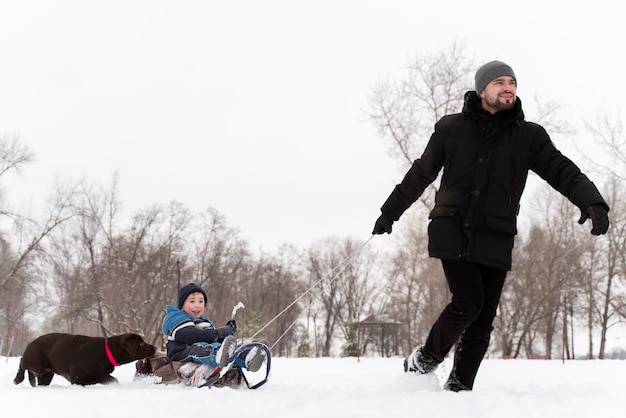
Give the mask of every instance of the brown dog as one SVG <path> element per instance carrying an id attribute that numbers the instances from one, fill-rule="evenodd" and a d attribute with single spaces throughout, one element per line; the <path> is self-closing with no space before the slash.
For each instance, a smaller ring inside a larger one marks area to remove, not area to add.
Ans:
<path id="1" fill-rule="evenodd" d="M 45 386 L 49 385 L 55 373 L 61 375 L 73 384 L 88 385 L 99 383 L 112 383 L 117 381 L 111 374 L 116 366 L 151 356 L 155 353 L 156 349 L 153 345 L 147 344 L 139 334 L 124 334 L 107 338 L 57 333 L 53 333 L 38 337 L 27 346 L 20 361 L 20 367 L 14 380 L 14 384 L 20 384 L 24 379 L 25 371 L 28 371 L 29 382 L 33 387 L 38 385 Z"/>

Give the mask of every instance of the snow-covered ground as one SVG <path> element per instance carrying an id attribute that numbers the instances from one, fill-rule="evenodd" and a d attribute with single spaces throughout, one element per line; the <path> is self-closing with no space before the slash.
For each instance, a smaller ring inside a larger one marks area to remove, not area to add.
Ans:
<path id="1" fill-rule="evenodd" d="M 108 386 L 97 385 L 89 387 L 71 386 L 64 379 L 57 376 L 49 387 L 31 388 L 26 381 L 17 387 L 13 383 L 19 359 L 0 357 L 0 395 L 2 416 L 37 416 L 49 418 L 146 417 L 229 417 L 313 418 L 378 417 L 482 417 L 514 418 L 561 417 L 624 417 L 626 385 L 626 360 L 589 361 L 503 360 L 485 360 L 472 393 L 451 393 L 438 389 L 451 365 L 447 359 L 438 372 L 438 382 L 402 372 L 402 359 L 361 358 L 330 358 L 300 359 L 274 358 L 270 382 L 256 390 L 221 388 L 205 389 L 159 385 L 146 381 L 134 381 L 134 363 L 118 367 L 114 373 L 121 384 Z"/>

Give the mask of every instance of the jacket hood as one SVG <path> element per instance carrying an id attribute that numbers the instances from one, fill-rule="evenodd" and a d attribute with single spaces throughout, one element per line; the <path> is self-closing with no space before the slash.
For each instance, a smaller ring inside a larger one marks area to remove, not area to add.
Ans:
<path id="1" fill-rule="evenodd" d="M 513 108 L 492 114 L 482 108 L 481 100 L 476 91 L 469 91 L 465 93 L 462 113 L 476 117 L 481 120 L 490 119 L 492 118 L 503 123 L 510 122 L 518 122 L 524 120 L 524 112 L 523 114 L 521 99 L 517 97 Z"/>
<path id="2" fill-rule="evenodd" d="M 189 322 L 194 323 L 198 320 L 206 321 L 204 315 L 197 319 L 181 310 L 175 306 L 171 305 L 166 305 L 166 315 L 163 322 L 162 329 L 163 332 L 168 335 L 181 324 L 185 322 Z"/>

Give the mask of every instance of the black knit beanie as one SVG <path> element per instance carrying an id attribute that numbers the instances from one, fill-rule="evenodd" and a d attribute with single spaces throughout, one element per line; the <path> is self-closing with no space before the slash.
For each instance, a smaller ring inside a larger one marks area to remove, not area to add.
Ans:
<path id="1" fill-rule="evenodd" d="M 179 292 L 178 303 L 178 308 L 181 309 L 184 303 L 188 296 L 192 293 L 197 292 L 201 293 L 204 297 L 204 304 L 206 307 L 207 301 L 207 295 L 205 291 L 201 287 L 195 283 L 191 282 L 181 288 Z"/>
<path id="2" fill-rule="evenodd" d="M 513 69 L 508 65 L 500 61 L 490 61 L 482 66 L 476 71 L 475 78 L 475 88 L 478 96 L 490 82 L 496 78 L 502 76 L 509 76 L 517 81 Z"/>

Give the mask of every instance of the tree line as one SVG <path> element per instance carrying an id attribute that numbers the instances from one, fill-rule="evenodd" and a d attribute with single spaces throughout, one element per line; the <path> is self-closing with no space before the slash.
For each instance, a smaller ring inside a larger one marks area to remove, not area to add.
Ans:
<path id="1" fill-rule="evenodd" d="M 219 326 L 230 318 L 232 308 L 241 300 L 246 306 L 236 314 L 243 337 L 269 340 L 275 356 L 404 355 L 425 338 L 429 326 L 450 297 L 438 261 L 427 258 L 426 219 L 437 183 L 410 209 L 394 231 L 392 244 L 385 248 L 373 242 L 359 242 L 351 237 L 323 237 L 306 248 L 284 245 L 273 253 L 255 253 L 222 213 L 212 207 L 201 213 L 192 213 L 179 201 L 138 210 L 130 219 L 121 219 L 117 177 L 105 186 L 83 182 L 59 186 L 48 203 L 45 217 L 37 219 L 14 212 L 0 199 L 0 339 L 18 356 L 31 339 L 47 331 L 106 336 L 134 331 L 161 348 L 165 342 L 160 328 L 166 304 L 175 304 L 179 286 L 193 280 L 208 292 L 207 316 Z M 607 357 L 606 341 L 612 329 L 625 321 L 626 211 L 623 195 L 624 141 L 619 123 L 608 119 L 594 126 L 592 134 L 598 147 L 606 150 L 613 163 L 595 168 L 602 171 L 600 187 L 611 208 L 609 234 L 592 240 L 588 226 L 577 226 L 578 210 L 557 193 L 539 183 L 522 208 L 520 220 L 525 225 L 516 241 L 513 270 L 508 276 L 495 325 L 490 355 L 510 357 L 573 357 L 572 331 L 585 328 L 589 357 Z M 382 81 L 371 90 L 368 115 L 402 171 L 421 153 L 434 122 L 444 114 L 459 111 L 473 65 L 463 54 L 464 48 L 456 44 L 441 53 L 417 57 L 409 63 L 404 79 Z M 1 136 L 0 141 L 0 176 L 32 161 L 32 152 L 14 137 Z M 573 135 L 571 128 L 557 118 L 559 106 L 543 104 L 536 119 L 553 134 Z M 358 325 L 362 318 L 392 318 L 386 332 Z"/>

